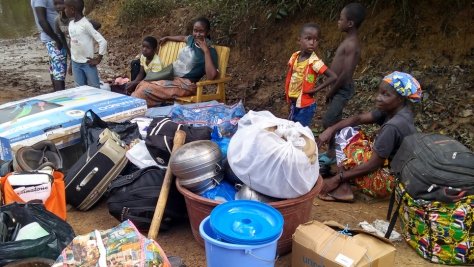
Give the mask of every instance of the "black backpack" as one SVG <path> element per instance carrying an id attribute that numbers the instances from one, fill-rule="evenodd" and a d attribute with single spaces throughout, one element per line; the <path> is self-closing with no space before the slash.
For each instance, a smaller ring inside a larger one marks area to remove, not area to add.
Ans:
<path id="1" fill-rule="evenodd" d="M 408 194 L 412 199 L 428 201 L 438 201 L 446 203 L 456 202 L 463 197 L 474 194 L 474 153 L 454 139 L 440 134 L 432 134 L 416 133 L 404 138 L 400 147 L 391 163 L 391 171 L 396 177 L 397 184 L 395 186 L 396 189 L 401 181 L 405 190 L 402 194 Z M 398 211 L 403 201 L 401 198 L 392 215 L 395 202 L 396 191 L 394 188 L 389 204 L 387 218 L 390 222 L 388 229 L 385 235 L 386 239 L 390 236 L 398 217 Z"/>
<path id="2" fill-rule="evenodd" d="M 404 185 L 408 194 L 414 199 L 421 199 L 429 201 L 439 201 L 447 203 L 455 202 L 462 197 L 474 194 L 474 153 L 457 141 L 449 137 L 438 134 L 429 134 L 418 133 L 405 137 L 397 153 L 391 162 L 391 171 Z"/>
<path id="3" fill-rule="evenodd" d="M 169 161 L 173 145 L 174 135 L 178 129 L 183 130 L 186 134 L 185 144 L 186 143 L 199 140 L 210 140 L 212 129 L 206 126 L 198 127 L 194 127 L 186 125 L 182 125 L 174 122 L 168 117 L 159 117 L 153 119 L 147 130 L 147 136 L 145 140 L 145 143 L 148 150 L 153 159 L 161 166 L 167 166 Z"/>
<path id="4" fill-rule="evenodd" d="M 165 171 L 155 166 L 150 166 L 136 171 L 130 174 L 118 176 L 111 184 L 108 189 L 108 198 L 107 203 L 110 214 L 120 221 L 131 220 L 138 229 L 144 232 L 148 231 L 150 226 L 161 189 L 165 173 Z M 178 191 L 175 184 L 171 183 L 169 194 L 162 221 L 160 226 L 160 230 L 167 230 L 175 222 L 187 218 L 186 207 L 184 198 Z"/>

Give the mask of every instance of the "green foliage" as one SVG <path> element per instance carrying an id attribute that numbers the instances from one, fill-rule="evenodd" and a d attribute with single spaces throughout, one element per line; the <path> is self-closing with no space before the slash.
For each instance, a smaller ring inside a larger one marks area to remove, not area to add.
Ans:
<path id="1" fill-rule="evenodd" d="M 145 18 L 156 17 L 162 16 L 169 13 L 169 12 L 175 5 L 174 0 L 124 0 L 119 16 L 119 20 L 123 22 L 141 21 Z"/>
<path id="2" fill-rule="evenodd" d="M 272 19 L 281 20 L 287 17 L 296 13 L 301 10 L 306 6 L 311 4 L 312 0 L 296 0 L 292 1 L 286 0 L 263 0 L 264 4 L 269 5 L 273 5 L 273 8 L 269 9 L 266 13 L 267 15 L 267 19 Z"/>
<path id="3" fill-rule="evenodd" d="M 245 38 L 250 38 L 255 31 L 265 29 L 269 24 L 274 22 L 290 20 L 296 16 L 314 16 L 320 19 L 333 21 L 337 20 L 343 7 L 355 0 L 236 0 L 183 0 L 179 1 L 173 0 L 120 0 L 124 4 L 119 17 L 124 22 L 142 21 L 144 18 L 164 16 L 171 10 L 185 6 L 189 7 L 189 19 L 199 16 L 206 16 L 211 20 L 215 40 L 222 44 L 232 45 L 235 37 L 240 31 Z M 420 19 L 418 15 L 419 1 L 401 0 L 359 0 L 367 9 L 367 17 L 378 13 L 387 7 L 394 8 L 393 25 L 401 35 L 409 39 L 417 35 L 417 24 Z M 455 11 L 468 7 L 471 2 L 467 0 L 456 0 L 450 1 L 434 0 L 446 4 L 446 12 L 440 15 L 440 19 L 445 19 L 443 31 L 448 32 L 449 28 L 449 19 Z"/>
<path id="4" fill-rule="evenodd" d="M 200 15 L 208 16 L 212 24 L 213 32 L 217 34 L 212 38 L 216 39 L 219 43 L 231 45 L 233 37 L 237 34 L 237 31 L 241 31 L 243 30 L 250 33 L 257 29 L 259 15 L 265 7 L 260 1 L 250 0 L 241 0 L 237 1 L 229 0 L 209 0 L 205 1 L 185 0 L 185 5 L 190 6 L 192 10 L 198 10 Z"/>

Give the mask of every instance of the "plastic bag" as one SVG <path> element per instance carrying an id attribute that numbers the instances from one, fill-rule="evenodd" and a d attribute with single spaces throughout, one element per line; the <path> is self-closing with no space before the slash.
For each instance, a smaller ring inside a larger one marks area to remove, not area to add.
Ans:
<path id="1" fill-rule="evenodd" d="M 245 110 L 241 100 L 238 103 L 231 106 L 219 103 L 220 104 L 196 107 L 189 107 L 181 105 L 175 105 L 171 111 L 170 116 L 173 121 L 182 124 L 187 124 L 195 126 L 208 126 L 212 128 L 217 125 L 221 137 L 231 137 L 237 130 L 237 124 L 240 118 L 242 118 L 245 114 Z"/>
<path id="2" fill-rule="evenodd" d="M 296 198 L 309 192 L 315 184 L 319 175 L 319 164 L 317 160 L 317 150 L 315 146 L 314 137 L 310 129 L 297 123 L 276 117 L 268 111 L 256 112 L 251 111 L 239 121 L 239 129 L 230 141 L 228 149 L 228 161 L 232 170 L 238 178 L 252 189 L 269 196 L 277 198 Z M 312 143 L 314 147 L 310 154 L 306 149 L 306 145 Z"/>
<path id="3" fill-rule="evenodd" d="M 203 197 L 214 200 L 223 202 L 235 200 L 235 195 L 237 191 L 234 186 L 230 183 L 225 180 L 221 182 L 215 187 L 204 192 L 200 195 Z"/>
<path id="4" fill-rule="evenodd" d="M 73 239 L 75 235 L 73 229 L 69 224 L 45 209 L 42 204 L 25 204 L 14 203 L 0 207 L 0 214 L 6 213 L 22 226 L 24 226 L 32 222 L 36 222 L 45 230 L 50 234 L 46 236 L 35 239 L 28 239 L 16 241 L 8 241 L 0 244 L 0 267 L 10 262 L 16 261 L 27 258 L 38 257 L 51 259 L 55 260 L 59 256 L 61 252 Z"/>
<path id="5" fill-rule="evenodd" d="M 229 143 L 231 138 L 227 137 L 221 137 L 218 130 L 217 126 L 214 126 L 211 135 L 211 141 L 212 141 L 218 145 L 222 155 L 223 160 L 225 160 L 227 157 L 227 151 Z"/>
<path id="6" fill-rule="evenodd" d="M 75 237 L 73 241 L 65 248 L 57 259 L 53 267 L 72 266 L 145 266 L 171 267 L 169 262 L 161 247 L 154 240 L 144 237 L 136 228 L 131 221 L 127 220 L 115 227 L 104 231 L 96 230 L 88 234 Z"/>
<path id="7" fill-rule="evenodd" d="M 359 128 L 351 127 L 345 127 L 336 133 L 335 137 L 336 147 L 336 152 L 337 164 L 340 165 L 347 158 L 344 152 L 345 147 L 351 142 L 355 138 L 363 138 L 362 133 L 359 132 Z"/>
<path id="8" fill-rule="evenodd" d="M 129 160 L 131 162 L 135 165 L 140 168 L 145 168 L 151 166 L 159 166 L 150 154 L 147 148 L 144 140 L 140 140 L 140 142 L 136 144 L 130 149 L 126 152 L 126 156 Z"/>
<path id="9" fill-rule="evenodd" d="M 138 125 L 136 123 L 132 123 L 128 121 L 124 122 L 108 122 L 104 121 L 95 113 L 89 109 L 85 114 L 83 118 L 80 130 L 81 134 L 81 139 L 83 143 L 83 150 L 86 151 L 89 146 L 97 141 L 101 132 L 106 128 L 110 129 L 111 131 L 115 132 L 119 135 L 121 140 L 125 142 L 126 144 L 130 144 L 134 139 L 140 139 L 140 134 Z"/>
<path id="10" fill-rule="evenodd" d="M 66 208 L 65 185 L 63 173 L 58 171 L 54 171 L 51 176 L 51 186 L 50 193 L 44 203 L 46 209 L 62 219 L 66 221 L 66 214 L 67 216 Z M 18 186 L 12 186 L 9 180 L 10 175 L 25 175 L 25 180 L 29 180 L 28 176 L 31 176 L 31 179 L 35 179 L 37 174 L 41 174 L 37 172 L 23 172 L 19 173 L 10 173 L 0 179 L 1 190 L 3 195 L 3 203 L 8 204 L 14 202 L 22 203 L 29 202 L 22 199 L 18 194 L 22 191 L 26 191 L 33 195 L 33 196 L 37 195 L 41 188 L 27 187 L 20 191 Z M 40 184 L 35 186 L 41 186 Z"/>

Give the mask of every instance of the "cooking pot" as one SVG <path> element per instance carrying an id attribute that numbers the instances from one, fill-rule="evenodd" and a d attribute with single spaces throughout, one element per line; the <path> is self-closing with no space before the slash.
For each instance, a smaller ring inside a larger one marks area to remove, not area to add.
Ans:
<path id="1" fill-rule="evenodd" d="M 211 141 L 207 140 L 201 140 L 188 143 L 179 148 L 170 158 L 170 165 L 172 173 L 178 178 L 178 182 L 184 187 L 195 193 L 199 194 L 216 186 L 223 179 L 222 156 L 218 145 Z"/>

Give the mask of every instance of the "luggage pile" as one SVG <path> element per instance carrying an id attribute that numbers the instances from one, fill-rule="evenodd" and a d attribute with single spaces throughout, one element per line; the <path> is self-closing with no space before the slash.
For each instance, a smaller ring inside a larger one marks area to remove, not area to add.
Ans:
<path id="1" fill-rule="evenodd" d="M 386 238 L 393 228 L 398 217 L 400 218 L 402 233 L 408 244 L 422 257 L 434 263 L 459 265 L 463 264 L 474 264 L 474 207 L 474 153 L 455 140 L 439 134 L 424 134 L 418 133 L 405 138 L 391 165 L 392 169 L 398 180 L 398 184 L 393 193 L 389 209 L 390 217 L 395 199 L 397 203 Z"/>
<path id="2" fill-rule="evenodd" d="M 12 160 L 4 162 L 0 181 L 2 202 L 0 209 L 0 247 L 4 244 L 6 256 L 1 263 L 7 263 L 35 256 L 55 260 L 57 265 L 70 264 L 88 264 L 105 260 L 105 266 L 109 261 L 137 263 L 145 257 L 131 253 L 130 248 L 138 249 L 146 255 L 147 264 L 159 266 L 169 266 L 167 258 L 157 243 L 151 240 L 145 248 L 140 249 L 137 240 L 142 238 L 139 232 L 151 231 L 160 196 L 167 178 L 167 167 L 177 176 L 177 184 L 197 197 L 220 203 L 236 199 L 274 202 L 285 199 L 296 199 L 314 190 L 318 175 L 317 147 L 311 130 L 293 122 L 277 118 L 268 112 L 246 112 L 241 102 L 231 106 L 218 103 L 201 103 L 196 106 L 190 105 L 183 106 L 175 104 L 165 116 L 148 117 L 131 115 L 128 119 L 117 122 L 105 121 L 92 109 L 72 115 L 83 114 L 78 131 L 80 143 L 73 147 L 58 147 L 56 139 L 24 144 L 16 143 Z M 87 235 L 75 237 L 73 230 L 67 223 L 67 205 L 83 212 L 93 209 L 102 199 L 106 199 L 110 214 L 123 224 L 104 232 L 95 231 Z M 170 184 L 159 230 L 167 230 L 178 222 L 188 218 L 187 202 L 175 183 Z M 284 229 L 285 253 L 291 248 L 291 234 L 302 221 L 290 223 L 291 230 Z M 173 152 L 175 134 L 179 131 L 185 132 L 184 145 Z M 30 227 L 40 234 L 33 242 L 25 242 L 21 238 Z M 126 245 L 114 239 L 115 232 L 130 232 Z M 311 202 L 309 197 L 304 199 L 306 209 L 300 219 L 308 218 Z M 123 248 L 103 255 L 101 247 L 118 247 L 118 242 Z M 22 210 L 30 216 L 27 222 L 20 220 Z M 85 251 L 85 258 L 75 255 L 80 251 Z M 14 251 L 7 248 L 19 247 Z M 94 243 L 96 247 L 85 244 Z"/>
<path id="3" fill-rule="evenodd" d="M 114 262 L 125 262 L 131 266 L 154 266 L 171 267 L 170 263 L 163 251 L 155 241 L 147 239 L 139 233 L 138 229 L 146 231 L 141 219 L 151 217 L 157 202 L 163 170 L 157 167 L 140 170 L 141 173 L 134 176 L 140 178 L 138 192 L 134 189 L 133 179 L 119 180 L 119 176 L 127 176 L 136 170 L 126 157 L 126 153 L 140 137 L 139 126 L 128 120 L 145 113 L 146 107 L 145 101 L 88 87 L 70 89 L 40 96 L 33 100 L 29 99 L 0 106 L 2 111 L 21 108 L 23 104 L 40 106 L 20 114 L 13 120 L 0 122 L 1 133 L 0 142 L 1 176 L 0 183 L 0 267 L 9 263 L 24 264 L 36 262 L 49 263 L 57 261 L 58 266 L 65 264 L 95 266 L 106 266 Z M 122 205 L 148 207 L 142 203 L 135 203 L 138 197 L 144 199 L 141 193 L 146 190 L 154 209 L 138 212 L 130 210 L 126 215 L 134 218 L 138 228 L 126 217 L 120 218 L 123 224 L 103 232 L 82 238 L 76 236 L 71 226 L 66 222 L 68 205 L 81 211 L 86 211 L 94 207 L 107 192 L 114 192 Z M 125 195 L 116 192 L 112 189 L 124 189 Z M 122 198 L 133 198 L 131 204 Z M 109 121 L 104 121 L 98 114 L 106 117 Z M 124 232 L 128 233 L 125 241 L 122 237 Z M 73 140 L 79 141 L 77 145 L 73 145 Z M 171 212 L 180 212 L 173 207 Z M 150 186 L 150 181 L 158 186 Z M 121 118 L 121 122 L 116 122 L 117 118 Z M 92 109 L 82 111 L 87 107 Z M 21 133 L 26 129 L 27 134 Z M 114 180 L 114 187 L 110 187 Z"/>

